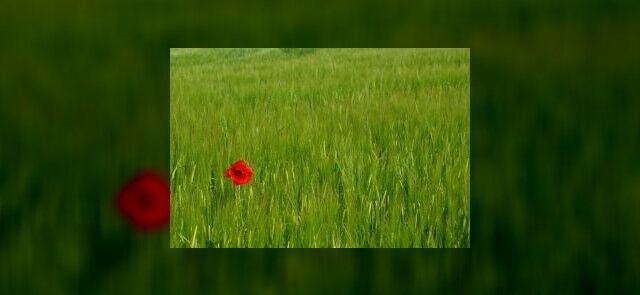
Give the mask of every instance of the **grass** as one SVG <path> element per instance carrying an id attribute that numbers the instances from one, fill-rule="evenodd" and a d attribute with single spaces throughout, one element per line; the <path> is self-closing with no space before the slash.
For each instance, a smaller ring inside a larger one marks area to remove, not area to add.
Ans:
<path id="1" fill-rule="evenodd" d="M 170 148 L 171 206 L 170 242 L 173 247 L 470 247 L 470 51 L 464 49 L 171 49 Z M 236 187 L 223 175 L 224 170 L 237 159 L 245 159 L 254 169 L 253 180 L 247 185 Z"/>

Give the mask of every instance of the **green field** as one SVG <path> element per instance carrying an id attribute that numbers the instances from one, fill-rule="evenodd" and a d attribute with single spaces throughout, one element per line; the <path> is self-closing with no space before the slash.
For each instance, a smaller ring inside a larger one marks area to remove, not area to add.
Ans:
<path id="1" fill-rule="evenodd" d="M 170 245 L 174 247 L 470 247 L 470 49 L 170 49 L 170 159 L 171 201 Z M 250 184 L 236 187 L 223 175 L 226 168 L 238 159 L 244 159 L 255 170 Z"/>

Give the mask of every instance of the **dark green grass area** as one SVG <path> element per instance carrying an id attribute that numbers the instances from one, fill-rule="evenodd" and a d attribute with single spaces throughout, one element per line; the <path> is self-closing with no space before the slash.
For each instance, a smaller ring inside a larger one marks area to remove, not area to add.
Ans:
<path id="1" fill-rule="evenodd" d="M 639 0 L 602 1 L 506 1 L 422 1 L 417 4 L 371 1 L 321 1 L 307 6 L 299 1 L 248 2 L 158 1 L 25 1 L 5 1 L 0 12 L 0 285 L 1 294 L 68 294 L 257 293 L 390 294 L 575 293 L 640 294 L 640 167 L 640 91 L 640 40 Z M 170 230 L 147 234 L 136 233 L 115 212 L 111 202 L 117 189 L 140 169 L 155 167 L 170 177 L 170 51 L 172 47 L 435 47 L 471 48 L 471 218 L 470 249 L 170 249 Z"/>
<path id="2" fill-rule="evenodd" d="M 470 171 L 469 49 L 171 49 L 171 176 L 172 192 L 171 247 L 469 247 L 470 217 L 469 193 Z M 244 159 L 256 170 L 251 184 L 235 188 L 221 173 L 236 159 Z"/>

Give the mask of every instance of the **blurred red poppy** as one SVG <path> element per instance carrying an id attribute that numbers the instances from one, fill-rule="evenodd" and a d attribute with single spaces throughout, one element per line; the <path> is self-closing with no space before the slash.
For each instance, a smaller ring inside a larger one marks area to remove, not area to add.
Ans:
<path id="1" fill-rule="evenodd" d="M 247 165 L 247 163 L 243 160 L 239 160 L 232 164 L 225 172 L 225 176 L 231 179 L 235 185 L 240 185 L 248 183 L 251 179 L 253 171 L 251 167 Z"/>
<path id="2" fill-rule="evenodd" d="M 119 210 L 130 222 L 136 228 L 147 231 L 161 228 L 168 223 L 170 212 L 170 189 L 167 179 L 160 174 L 152 171 L 143 171 L 137 175 L 124 186 L 121 189 L 116 199 L 116 204 Z"/>

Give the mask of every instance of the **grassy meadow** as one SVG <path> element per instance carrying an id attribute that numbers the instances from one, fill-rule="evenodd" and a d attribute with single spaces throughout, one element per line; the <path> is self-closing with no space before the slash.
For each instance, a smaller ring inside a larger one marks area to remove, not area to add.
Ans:
<path id="1" fill-rule="evenodd" d="M 284 247 L 303 248 L 363 247 L 367 248 L 430 247 L 470 247 L 470 49 L 170 49 L 170 159 L 171 199 L 170 247 Z M 238 159 L 243 159 L 255 170 L 250 184 L 235 187 L 223 174 L 226 168 Z"/>

